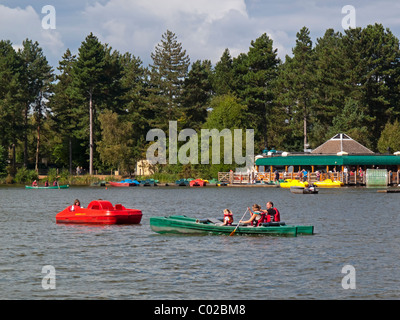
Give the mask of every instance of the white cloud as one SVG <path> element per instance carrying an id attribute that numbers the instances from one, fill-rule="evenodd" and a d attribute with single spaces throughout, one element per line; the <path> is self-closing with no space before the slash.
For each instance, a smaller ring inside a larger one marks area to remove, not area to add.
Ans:
<path id="1" fill-rule="evenodd" d="M 323 1 L 309 0 L 284 0 L 280 1 L 264 0 L 93 0 L 48 1 L 55 6 L 57 13 L 57 30 L 44 30 L 41 26 L 41 6 L 46 0 L 32 2 L 32 6 L 28 5 L 29 0 L 18 1 L 26 5 L 23 9 L 14 6 L 14 0 L 4 0 L 7 5 L 0 5 L 0 39 L 10 39 L 16 47 L 20 46 L 23 40 L 28 38 L 39 42 L 52 65 L 56 67 L 63 54 L 68 47 L 76 54 L 81 43 L 91 31 L 104 43 L 107 43 L 117 50 L 123 53 L 127 51 L 142 59 L 145 65 L 152 62 L 150 56 L 161 39 L 161 35 L 168 29 L 174 32 L 193 62 L 198 59 L 210 59 L 214 64 L 219 60 L 225 48 L 229 49 L 233 57 L 248 50 L 251 42 L 266 32 L 273 41 L 281 60 L 287 54 L 291 55 L 296 39 L 296 33 L 304 26 L 309 28 L 313 41 L 322 36 L 328 28 L 333 28 L 337 31 L 342 31 L 341 24 L 343 16 L 341 9 L 348 1 L 327 0 Z M 364 27 L 368 24 L 381 23 L 392 30 L 395 35 L 399 37 L 400 20 L 399 16 L 400 4 L 395 0 L 386 0 L 378 2 L 370 0 L 353 0 L 357 16 L 357 26 Z"/>
<path id="2" fill-rule="evenodd" d="M 116 49 L 123 51 L 129 51 L 147 61 L 156 44 L 161 40 L 161 35 L 168 29 L 174 32 L 193 61 L 199 59 L 210 59 L 215 63 L 226 47 L 232 47 L 233 51 L 242 49 L 237 45 L 243 41 L 238 37 L 246 30 L 239 28 L 243 23 L 247 24 L 249 20 L 244 0 L 200 0 L 196 1 L 180 0 L 171 0 L 167 1 L 161 0 L 146 1 L 136 0 L 111 0 L 104 5 L 96 4 L 86 8 L 84 15 L 96 34 L 103 41 L 108 43 Z"/>
<path id="3" fill-rule="evenodd" d="M 64 44 L 61 40 L 61 34 L 56 30 L 52 30 L 50 29 L 46 30 L 42 28 L 42 17 L 34 10 L 32 6 L 28 6 L 25 8 L 15 7 L 17 8 L 10 8 L 0 4 L 0 39 L 12 41 L 14 48 L 18 49 L 22 47 L 22 42 L 27 38 L 38 42 L 43 49 L 46 56 L 49 55 L 58 55 L 61 57 Z"/>

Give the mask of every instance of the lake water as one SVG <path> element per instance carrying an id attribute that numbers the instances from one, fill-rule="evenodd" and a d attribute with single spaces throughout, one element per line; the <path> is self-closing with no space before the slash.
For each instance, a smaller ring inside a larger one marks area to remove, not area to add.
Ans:
<path id="1" fill-rule="evenodd" d="M 400 272 L 399 267 L 400 245 L 400 194 L 378 193 L 376 189 L 357 188 L 321 189 L 318 195 L 292 195 L 289 190 L 276 188 L 207 187 L 203 188 L 171 187 L 103 188 L 75 187 L 65 190 L 26 190 L 22 187 L 1 187 L 0 189 L 0 299 L 164 299 L 168 300 L 193 299 L 394 299 L 400 299 Z M 232 209 L 237 222 L 248 207 L 257 202 L 263 207 L 270 199 L 281 212 L 281 219 L 291 224 L 314 224 L 316 234 L 312 236 L 285 237 L 215 236 L 193 236 L 159 235 L 150 230 L 149 220 L 151 216 L 182 214 L 198 218 L 221 217 L 224 208 Z M 115 226 L 88 226 L 55 224 L 55 215 L 73 202 L 76 197 L 86 207 L 91 200 L 104 199 L 144 211 L 141 225 Z M 52 265 L 56 271 L 56 290 L 44 290 L 42 286 L 42 267 Z M 356 289 L 345 290 L 342 286 L 342 268 L 347 265 L 354 266 Z"/>

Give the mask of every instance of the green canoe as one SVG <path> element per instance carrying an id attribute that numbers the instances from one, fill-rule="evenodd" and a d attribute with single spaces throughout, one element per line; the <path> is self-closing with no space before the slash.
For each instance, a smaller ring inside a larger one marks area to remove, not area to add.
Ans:
<path id="1" fill-rule="evenodd" d="M 237 225 L 229 226 L 221 226 L 222 222 L 216 219 L 204 219 L 200 220 L 182 215 L 175 215 L 177 216 L 161 217 L 150 217 L 150 227 L 155 232 L 163 234 L 169 233 L 182 234 L 205 234 L 209 233 L 214 234 L 223 234 L 230 235 L 235 229 Z M 285 223 L 275 223 L 275 225 L 265 224 L 262 226 L 256 227 L 244 225 L 240 225 L 236 230 L 235 235 L 265 235 L 288 236 L 296 236 L 299 234 L 308 234 L 312 235 L 314 230 L 314 226 L 305 226 L 285 225 Z"/>
<path id="2" fill-rule="evenodd" d="M 26 189 L 65 189 L 69 188 L 69 185 L 61 185 L 59 186 L 50 186 L 46 187 L 42 186 L 25 186 Z"/>

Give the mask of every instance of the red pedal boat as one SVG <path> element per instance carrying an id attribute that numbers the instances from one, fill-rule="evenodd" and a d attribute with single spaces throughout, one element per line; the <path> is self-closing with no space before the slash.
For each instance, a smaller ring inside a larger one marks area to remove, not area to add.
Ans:
<path id="1" fill-rule="evenodd" d="M 111 181 L 109 182 L 110 186 L 117 187 L 131 187 L 136 186 L 138 185 L 134 183 L 122 182 L 115 182 Z"/>
<path id="2" fill-rule="evenodd" d="M 206 186 L 206 181 L 205 181 L 201 179 L 197 179 L 193 180 L 189 182 L 191 188 L 192 187 L 197 186 L 202 186 L 200 187 Z"/>
<path id="3" fill-rule="evenodd" d="M 70 206 L 60 212 L 56 216 L 56 222 L 59 223 L 86 224 L 104 224 L 108 225 L 115 224 L 139 224 L 141 220 L 142 216 L 141 210 L 133 209 L 128 209 L 120 204 L 116 204 L 115 207 L 108 201 L 101 200 L 91 201 L 87 208 L 83 208 L 76 206 Z"/>

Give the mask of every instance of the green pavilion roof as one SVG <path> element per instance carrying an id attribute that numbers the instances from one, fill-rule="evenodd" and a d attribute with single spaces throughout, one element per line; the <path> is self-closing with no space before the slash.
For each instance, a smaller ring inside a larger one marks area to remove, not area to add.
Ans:
<path id="1" fill-rule="evenodd" d="M 286 156 L 275 156 L 256 159 L 256 166 L 289 166 L 293 165 L 304 166 L 330 166 L 371 165 L 379 166 L 392 165 L 400 165 L 400 156 L 390 155 L 345 155 L 341 156 L 335 155 L 290 155 Z"/>

